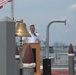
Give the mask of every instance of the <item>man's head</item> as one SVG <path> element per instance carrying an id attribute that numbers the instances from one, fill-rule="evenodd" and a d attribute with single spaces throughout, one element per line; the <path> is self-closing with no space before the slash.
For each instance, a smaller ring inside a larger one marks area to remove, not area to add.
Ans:
<path id="1" fill-rule="evenodd" d="M 30 25 L 30 29 L 31 33 L 34 33 L 35 31 L 35 27 L 32 23 L 32 25 Z"/>

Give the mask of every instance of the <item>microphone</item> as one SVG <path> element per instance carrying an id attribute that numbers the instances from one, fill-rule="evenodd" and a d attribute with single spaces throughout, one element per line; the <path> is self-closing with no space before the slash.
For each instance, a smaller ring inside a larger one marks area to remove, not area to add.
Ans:
<path id="1" fill-rule="evenodd" d="M 37 36 L 35 32 L 34 35 L 35 36 Z"/>

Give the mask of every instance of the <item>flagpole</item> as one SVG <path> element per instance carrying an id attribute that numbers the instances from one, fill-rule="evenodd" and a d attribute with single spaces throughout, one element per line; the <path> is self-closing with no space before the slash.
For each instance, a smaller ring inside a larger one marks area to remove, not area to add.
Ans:
<path id="1" fill-rule="evenodd" d="M 11 3 L 11 15 L 13 21 L 14 19 L 14 2 L 13 4 L 14 0 L 12 0 Z"/>

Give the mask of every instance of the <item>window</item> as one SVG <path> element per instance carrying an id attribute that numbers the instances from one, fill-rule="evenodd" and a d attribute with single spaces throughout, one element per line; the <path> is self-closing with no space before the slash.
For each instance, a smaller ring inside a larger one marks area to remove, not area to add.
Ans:
<path id="1" fill-rule="evenodd" d="M 54 53 L 54 51 L 53 47 L 49 47 L 49 53 Z"/>

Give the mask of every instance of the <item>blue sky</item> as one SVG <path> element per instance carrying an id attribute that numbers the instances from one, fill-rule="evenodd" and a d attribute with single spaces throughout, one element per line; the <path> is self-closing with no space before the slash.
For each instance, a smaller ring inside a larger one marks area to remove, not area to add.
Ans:
<path id="1" fill-rule="evenodd" d="M 24 23 L 26 23 L 27 28 L 29 31 L 29 26 L 30 24 L 34 24 L 36 26 L 36 30 L 40 35 L 41 40 L 46 40 L 46 28 L 49 22 L 56 20 L 64 20 L 66 19 L 67 23 L 66 21 L 66 25 L 59 23 L 52 24 L 49 29 L 50 29 L 49 31 L 50 35 L 49 33 L 50 36 L 49 38 L 50 42 L 50 45 L 53 45 L 55 42 L 66 43 L 64 44 L 69 45 L 71 42 L 74 45 L 76 45 L 76 0 L 14 0 L 14 16 L 15 20 L 19 20 L 23 19 Z M 10 17 L 11 17 L 11 3 L 7 3 L 7 5 L 6 3 L 2 9 L 0 9 L 0 19 L 1 19 L 7 16 Z"/>

